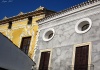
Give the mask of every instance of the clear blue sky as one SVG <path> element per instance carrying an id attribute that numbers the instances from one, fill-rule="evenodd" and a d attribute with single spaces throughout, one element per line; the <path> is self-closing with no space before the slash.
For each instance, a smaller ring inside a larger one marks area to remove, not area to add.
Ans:
<path id="1" fill-rule="evenodd" d="M 0 19 L 4 18 L 4 16 L 11 17 L 17 15 L 20 11 L 25 12 L 23 13 L 29 12 L 34 10 L 40 6 L 44 6 L 45 8 L 50 9 L 56 11 L 60 11 L 72 6 L 79 4 L 88 0 L 0 0 Z"/>

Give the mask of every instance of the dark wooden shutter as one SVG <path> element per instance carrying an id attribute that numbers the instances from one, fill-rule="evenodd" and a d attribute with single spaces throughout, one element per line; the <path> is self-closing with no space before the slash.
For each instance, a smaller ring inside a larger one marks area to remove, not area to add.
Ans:
<path id="1" fill-rule="evenodd" d="M 40 70 L 44 69 L 43 68 L 43 64 L 44 66 L 43 62 L 44 64 L 45 55 L 43 51 L 41 54 L 40 62 L 39 69 Z"/>
<path id="2" fill-rule="evenodd" d="M 25 37 L 21 39 L 23 40 L 22 41 L 20 49 L 26 54 L 28 54 L 29 47 L 30 45 L 31 37 Z"/>
<path id="3" fill-rule="evenodd" d="M 86 46 L 76 47 L 75 60 L 74 70 L 88 70 L 88 54 L 89 46 L 87 44 Z"/>
<path id="4" fill-rule="evenodd" d="M 50 51 L 46 51 L 48 52 L 43 52 L 41 53 L 41 57 L 40 61 L 39 70 L 48 70 L 49 61 L 50 55 Z"/>

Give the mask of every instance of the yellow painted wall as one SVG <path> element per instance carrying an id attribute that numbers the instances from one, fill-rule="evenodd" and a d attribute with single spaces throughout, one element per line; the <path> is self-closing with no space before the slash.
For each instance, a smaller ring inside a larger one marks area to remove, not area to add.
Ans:
<path id="1" fill-rule="evenodd" d="M 12 39 L 13 43 L 19 47 L 20 47 L 19 42 L 20 44 L 20 39 L 21 35 L 24 31 L 24 28 L 20 28 L 18 29 L 12 30 Z"/>
<path id="2" fill-rule="evenodd" d="M 7 30 L 8 28 L 8 23 L 0 25 L 0 30 Z"/>
<path id="3" fill-rule="evenodd" d="M 8 25 L 8 23 L 0 25 L 0 32 L 4 35 L 8 34 L 7 33 Z"/>
<path id="4" fill-rule="evenodd" d="M 6 32 L 2 32 L 3 35 L 6 35 Z"/>
<path id="5" fill-rule="evenodd" d="M 17 21 L 14 21 L 12 25 L 12 29 L 14 29 L 22 26 L 22 27 L 27 25 L 28 19 L 28 18 L 25 19 Z"/>
<path id="6" fill-rule="evenodd" d="M 46 15 L 39 15 L 41 16 L 37 16 L 33 17 L 32 21 L 32 25 L 28 25 L 27 22 L 28 24 L 28 18 L 25 19 L 12 22 L 13 24 L 12 23 L 12 28 L 10 29 L 8 29 L 8 24 L 7 23 L 3 25 L 4 24 L 0 25 L 0 32 L 9 38 L 14 44 L 20 48 L 22 38 L 25 37 L 31 36 L 31 41 L 29 49 L 29 51 L 28 55 L 32 58 L 34 54 L 34 50 L 36 43 L 38 28 L 38 23 L 37 25 L 36 21 L 44 17 Z"/>

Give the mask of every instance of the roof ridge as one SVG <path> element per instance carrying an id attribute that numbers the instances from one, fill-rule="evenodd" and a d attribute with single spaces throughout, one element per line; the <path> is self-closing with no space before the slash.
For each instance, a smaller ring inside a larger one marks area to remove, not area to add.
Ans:
<path id="1" fill-rule="evenodd" d="M 64 12 L 68 12 L 74 10 L 78 8 L 92 4 L 96 2 L 100 1 L 100 0 L 89 0 L 85 2 L 79 4 L 66 9 L 56 13 L 51 14 L 42 19 L 41 19 L 36 22 L 40 22 L 50 18 L 60 14 L 60 13 Z"/>
<path id="2" fill-rule="evenodd" d="M 21 15 L 25 15 L 25 14 L 33 13 L 33 12 L 36 12 L 36 11 L 43 10 L 45 8 L 42 6 L 39 7 L 39 9 L 37 8 L 36 10 L 30 11 L 30 12 L 24 13 L 21 10 L 19 14 L 10 17 L 7 17 L 7 19 L 13 18 L 13 17 L 16 17 Z M 6 16 L 1 20 L 0 21 L 5 20 L 4 18 L 6 17 Z M 42 8 L 43 8 L 43 9 Z M 38 9 L 38 10 L 37 10 Z"/>

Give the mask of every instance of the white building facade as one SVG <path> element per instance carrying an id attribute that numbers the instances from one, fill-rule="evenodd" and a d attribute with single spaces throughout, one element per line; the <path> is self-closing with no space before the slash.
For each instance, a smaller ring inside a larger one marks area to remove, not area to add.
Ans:
<path id="1" fill-rule="evenodd" d="M 37 21 L 39 25 L 39 32 L 36 49 L 35 54 L 34 61 L 35 61 L 37 65 L 36 64 L 37 69 L 42 70 L 100 70 L 100 2 L 99 0 L 95 0 L 93 1 L 88 1 L 72 7 L 57 13 L 50 15 L 50 16 L 38 21 Z"/>

